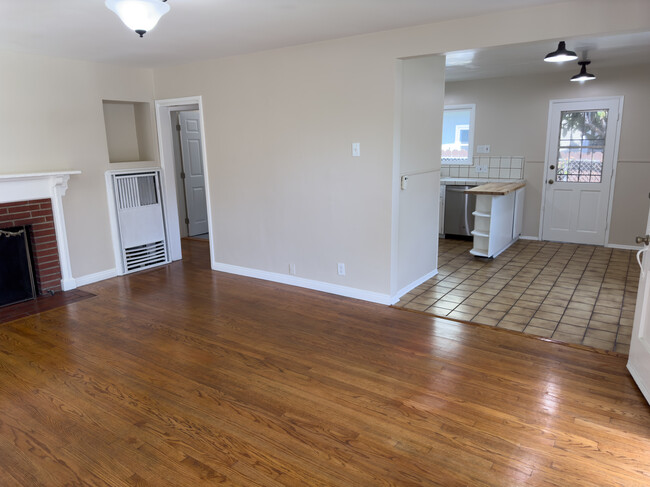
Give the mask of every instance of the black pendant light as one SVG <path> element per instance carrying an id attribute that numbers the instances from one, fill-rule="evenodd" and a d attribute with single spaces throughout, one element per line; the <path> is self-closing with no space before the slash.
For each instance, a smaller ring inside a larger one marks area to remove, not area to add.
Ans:
<path id="1" fill-rule="evenodd" d="M 578 57 L 575 52 L 567 50 L 566 47 L 565 41 L 560 41 L 557 50 L 546 55 L 544 59 L 545 62 L 549 62 L 560 63 L 577 59 Z"/>
<path id="2" fill-rule="evenodd" d="M 575 81 L 582 82 L 596 79 L 596 76 L 586 71 L 586 66 L 590 64 L 590 61 L 587 60 L 583 61 L 579 61 L 578 63 L 581 67 L 580 73 L 571 77 L 570 81 Z"/>

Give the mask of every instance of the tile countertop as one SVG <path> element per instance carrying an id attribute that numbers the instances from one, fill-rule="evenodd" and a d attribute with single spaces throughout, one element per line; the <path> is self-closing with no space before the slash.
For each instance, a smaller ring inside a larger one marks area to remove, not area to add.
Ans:
<path id="1" fill-rule="evenodd" d="M 489 183 L 525 183 L 525 179 L 502 179 L 494 178 L 486 179 L 484 178 L 480 179 L 458 178 L 445 177 L 440 179 L 440 184 L 445 185 L 476 185 L 476 186 Z"/>

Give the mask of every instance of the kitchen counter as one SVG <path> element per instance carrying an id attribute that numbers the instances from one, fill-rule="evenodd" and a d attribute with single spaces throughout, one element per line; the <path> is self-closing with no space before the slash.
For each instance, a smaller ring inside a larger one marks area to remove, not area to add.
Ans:
<path id="1" fill-rule="evenodd" d="M 473 213 L 475 218 L 474 230 L 471 232 L 474 238 L 473 247 L 470 251 L 473 255 L 488 258 L 495 257 L 512 245 L 520 236 L 523 220 L 523 212 L 525 181 L 502 183 L 489 183 L 463 191 L 468 196 L 472 194 L 476 196 L 476 209 Z"/>
<path id="2" fill-rule="evenodd" d="M 465 193 L 469 194 L 484 195 L 505 195 L 515 191 L 525 186 L 525 181 L 518 181 L 516 182 L 492 182 L 485 184 L 466 190 Z"/>
<path id="3" fill-rule="evenodd" d="M 512 182 L 523 181 L 516 179 L 494 178 L 479 178 L 457 177 L 442 177 L 440 180 L 441 184 L 446 185 L 476 185 L 489 183 L 496 182 Z"/>

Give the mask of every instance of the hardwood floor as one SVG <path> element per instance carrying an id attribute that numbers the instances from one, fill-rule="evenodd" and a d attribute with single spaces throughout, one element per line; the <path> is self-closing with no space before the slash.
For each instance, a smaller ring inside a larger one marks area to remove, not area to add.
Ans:
<path id="1" fill-rule="evenodd" d="M 97 297 L 0 325 L 0 486 L 116 485 L 189 486 L 217 484 L 273 486 L 486 485 L 625 486 L 650 485 L 650 410 L 628 374 L 623 357 L 575 349 L 522 336 L 301 289 L 209 271 L 207 242 L 185 241 L 183 261 L 161 268 L 84 287 Z"/>
<path id="2" fill-rule="evenodd" d="M 77 289 L 74 290 L 59 292 L 53 295 L 43 295 L 31 300 L 6 306 L 0 307 L 0 324 L 46 311 L 95 296 L 93 294 Z"/>

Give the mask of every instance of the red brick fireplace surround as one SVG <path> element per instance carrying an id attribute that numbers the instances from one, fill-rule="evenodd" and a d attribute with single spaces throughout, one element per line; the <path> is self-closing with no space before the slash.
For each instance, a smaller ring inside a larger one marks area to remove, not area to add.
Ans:
<path id="1" fill-rule="evenodd" d="M 35 270 L 35 281 L 38 294 L 61 291 L 61 269 L 59 259 L 51 199 L 39 199 L 33 200 L 0 204 L 0 228 L 30 225 L 30 241 Z"/>
<path id="2" fill-rule="evenodd" d="M 68 188 L 68 182 L 71 176 L 80 174 L 80 171 L 70 170 L 66 171 L 14 174 L 0 174 L 0 228 L 19 226 L 27 226 L 30 238 L 35 267 L 38 267 L 37 280 L 38 294 L 60 290 L 66 291 L 77 287 L 76 280 L 72 277 L 62 200 Z"/>

